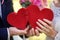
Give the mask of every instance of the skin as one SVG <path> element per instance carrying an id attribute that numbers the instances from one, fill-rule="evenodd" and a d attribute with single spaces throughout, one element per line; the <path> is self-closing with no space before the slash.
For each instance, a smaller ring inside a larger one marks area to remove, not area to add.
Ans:
<path id="1" fill-rule="evenodd" d="M 53 28 L 53 25 L 52 22 L 46 19 L 43 19 L 43 21 L 42 20 L 38 19 L 38 22 L 36 22 L 38 26 L 41 27 L 41 29 L 40 28 L 36 27 L 38 31 L 40 31 L 41 33 L 45 33 L 48 36 L 52 38 L 55 38 L 56 35 L 57 33 L 56 30 Z M 49 23 L 47 24 L 47 23 Z M 49 25 L 48 25 L 49 24 Z"/>
<path id="2" fill-rule="evenodd" d="M 4 2 L 4 0 L 2 0 L 2 5 Z"/>
<path id="3" fill-rule="evenodd" d="M 34 36 L 34 35 L 38 36 L 39 34 L 38 30 L 35 30 L 34 32 L 34 28 L 32 28 L 29 30 L 29 27 L 28 25 L 27 28 L 23 30 L 20 30 L 15 27 L 11 27 L 7 29 L 9 29 L 10 36 L 19 35 L 25 35 L 29 37 L 30 36 Z M 29 31 L 28 33 L 28 29 Z"/>
<path id="4" fill-rule="evenodd" d="M 22 30 L 17 29 L 16 27 L 12 27 L 8 28 L 11 36 L 16 35 L 26 35 L 27 37 L 34 36 L 39 36 L 39 34 L 40 34 L 38 30 L 33 28 L 28 28 L 31 26 L 28 24 L 26 29 Z"/>
<path id="5" fill-rule="evenodd" d="M 52 38 L 55 38 L 56 35 L 58 32 L 56 32 L 56 30 L 53 28 L 54 26 L 53 26 L 52 21 L 46 19 L 43 19 L 44 21 L 40 20 L 39 18 L 38 21 L 36 23 L 39 27 L 41 27 L 41 29 L 37 27 L 36 28 L 34 32 L 34 28 L 30 29 L 30 31 L 29 32 L 27 32 L 28 31 L 29 27 L 24 30 L 20 30 L 14 27 L 7 28 L 9 29 L 10 34 L 12 37 L 13 35 L 23 35 L 23 34 L 26 34 L 27 36 L 34 36 L 34 35 L 39 36 L 40 33 L 39 32 L 45 33 L 48 36 Z M 56 7 L 60 7 L 60 0 L 53 0 L 54 3 Z M 44 21 L 46 21 L 44 22 Z M 46 23 L 46 22 L 48 22 Z M 47 24 L 47 23 L 49 23 Z M 43 24 L 41 25 L 41 24 Z M 49 24 L 49 25 L 48 25 Z M 27 34 L 28 33 L 28 34 Z"/>
<path id="6" fill-rule="evenodd" d="M 30 31 L 28 26 L 26 29 L 22 30 L 20 30 L 15 27 L 11 27 L 7 29 L 9 29 L 10 36 L 19 35 L 21 35 L 32 36 L 36 35 L 37 37 L 39 34 L 39 33 L 37 29 L 34 31 L 34 28 L 31 28 Z M 24 1 L 28 1 L 30 0 L 26 0 Z M 28 31 L 29 29 L 29 33 Z"/>
<path id="7" fill-rule="evenodd" d="M 7 29 L 9 29 L 10 36 L 17 35 L 22 35 L 27 34 L 27 32 L 29 28 L 27 27 L 26 29 L 22 30 L 20 30 L 15 27 L 11 27 Z"/>
<path id="8" fill-rule="evenodd" d="M 56 7 L 60 7 L 60 0 L 53 0 L 54 3 Z"/>
<path id="9" fill-rule="evenodd" d="M 52 21 L 46 19 L 43 19 L 43 21 L 42 20 L 38 19 L 38 21 L 36 22 L 39 27 L 41 27 L 41 29 L 37 27 L 36 28 L 39 31 L 46 34 L 46 35 L 54 39 L 57 33 L 58 33 L 53 27 L 54 27 Z M 60 0 L 53 0 L 53 2 L 55 4 L 56 7 L 60 7 Z M 47 23 L 49 23 L 47 24 Z M 48 24 L 50 24 L 48 25 Z"/>

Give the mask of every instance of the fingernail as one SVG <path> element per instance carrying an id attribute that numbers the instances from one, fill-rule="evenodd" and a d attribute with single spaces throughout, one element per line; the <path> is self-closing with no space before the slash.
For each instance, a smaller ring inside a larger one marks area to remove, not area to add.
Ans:
<path id="1" fill-rule="evenodd" d="M 43 20 L 45 20 L 44 18 Z"/>
<path id="2" fill-rule="evenodd" d="M 38 21 L 40 20 L 39 18 Z"/>
<path id="3" fill-rule="evenodd" d="M 36 23 L 38 23 L 37 21 Z"/>
<path id="4" fill-rule="evenodd" d="M 41 21 L 39 18 L 38 21 Z"/>
<path id="5" fill-rule="evenodd" d="M 32 30 L 34 29 L 33 27 Z"/>
<path id="6" fill-rule="evenodd" d="M 36 28 L 38 28 L 37 26 Z"/>

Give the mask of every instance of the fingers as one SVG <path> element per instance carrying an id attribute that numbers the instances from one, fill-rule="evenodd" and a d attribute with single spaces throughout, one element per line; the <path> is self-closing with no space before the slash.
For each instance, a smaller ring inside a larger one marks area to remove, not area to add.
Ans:
<path id="1" fill-rule="evenodd" d="M 29 29 L 29 28 L 28 26 L 25 30 L 21 30 L 22 35 L 23 34 L 27 34 L 27 33 Z"/>
<path id="2" fill-rule="evenodd" d="M 29 36 L 32 36 L 32 30 L 29 31 Z"/>
<path id="3" fill-rule="evenodd" d="M 53 25 L 54 24 L 50 21 L 46 19 L 43 19 L 44 21 L 50 25 L 50 27 L 54 28 L 52 27 Z"/>
<path id="4" fill-rule="evenodd" d="M 28 33 L 27 32 L 23 30 L 20 30 L 19 35 L 23 35 Z"/>
<path id="5" fill-rule="evenodd" d="M 36 35 L 35 34 L 34 28 L 32 28 L 32 36 Z"/>
<path id="6" fill-rule="evenodd" d="M 16 35 L 21 35 L 26 34 L 26 31 L 17 29 L 16 27 L 10 27 L 9 30 L 11 36 Z"/>
<path id="7" fill-rule="evenodd" d="M 39 34 L 39 30 L 35 29 L 37 30 L 35 30 L 36 36 L 39 36 L 40 32 Z"/>
<path id="8" fill-rule="evenodd" d="M 33 28 L 29 31 L 29 35 L 27 36 L 39 36 L 40 33 L 39 32 L 36 28 L 35 32 Z"/>
<path id="9" fill-rule="evenodd" d="M 2 5 L 4 2 L 4 0 L 2 0 Z"/>
<path id="10" fill-rule="evenodd" d="M 39 30 L 40 32 L 47 34 L 47 35 L 51 35 L 52 32 L 53 32 L 53 27 L 52 26 L 49 26 L 52 25 L 52 22 L 46 19 L 43 19 L 44 21 L 41 20 L 40 19 L 38 19 L 38 22 L 36 22 L 39 27 L 41 27 L 41 29 L 40 28 L 36 27 L 37 30 Z M 47 25 L 50 24 L 50 25 Z M 47 23 L 49 23 L 47 24 Z"/>
<path id="11" fill-rule="evenodd" d="M 36 28 L 34 32 L 34 28 L 32 28 L 29 32 L 29 36 L 36 36 L 34 35 L 39 36 L 40 33 L 39 32 Z"/>
<path id="12" fill-rule="evenodd" d="M 47 33 L 43 30 L 37 27 L 35 28 L 42 33 L 46 33 L 45 34 Z"/>
<path id="13" fill-rule="evenodd" d="M 30 36 L 34 36 L 35 34 L 34 28 L 30 29 Z"/>
<path id="14" fill-rule="evenodd" d="M 27 31 L 29 30 L 29 26 L 24 30 Z"/>
<path id="15" fill-rule="evenodd" d="M 27 34 L 27 33 L 29 29 L 29 27 L 28 27 L 24 30 L 20 30 L 16 28 L 18 30 L 16 30 L 18 34 L 18 35 L 22 35 Z"/>
<path id="16" fill-rule="evenodd" d="M 52 22 L 46 19 L 43 19 L 44 21 L 51 25 L 52 23 Z"/>
<path id="17" fill-rule="evenodd" d="M 48 25 L 44 22 L 42 20 L 38 19 L 38 22 L 42 24 L 44 26 L 50 26 Z"/>
<path id="18" fill-rule="evenodd" d="M 39 19 L 38 20 L 37 26 L 38 25 L 38 27 L 41 23 L 45 28 L 49 29 L 52 29 L 52 27 L 43 21 Z M 46 21 L 46 20 L 45 19 L 45 21 Z M 39 23 L 40 24 L 38 24 L 38 23 Z"/>
<path id="19" fill-rule="evenodd" d="M 49 30 L 39 23 L 38 21 L 37 24 L 38 26 L 41 27 L 42 30 L 46 31 L 46 32 L 49 32 Z M 39 29 L 40 29 L 40 28 Z"/>

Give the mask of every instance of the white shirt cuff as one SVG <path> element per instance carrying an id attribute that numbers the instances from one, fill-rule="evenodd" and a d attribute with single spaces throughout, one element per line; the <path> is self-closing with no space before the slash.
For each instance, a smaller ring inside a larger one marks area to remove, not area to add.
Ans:
<path id="1" fill-rule="evenodd" d="M 10 33 L 8 28 L 7 27 L 8 36 L 8 40 L 10 40 Z"/>
<path id="2" fill-rule="evenodd" d="M 54 40 L 60 40 L 60 32 L 58 32 L 57 35 L 56 35 Z"/>

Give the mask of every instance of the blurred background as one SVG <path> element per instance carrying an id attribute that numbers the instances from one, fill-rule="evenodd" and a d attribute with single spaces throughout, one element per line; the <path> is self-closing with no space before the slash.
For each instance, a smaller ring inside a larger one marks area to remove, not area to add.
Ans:
<path id="1" fill-rule="evenodd" d="M 20 8 L 22 8 L 21 3 L 20 5 L 19 0 L 12 0 L 13 2 L 13 8 L 16 13 Z M 29 40 L 45 40 L 46 39 L 46 35 L 43 33 L 41 33 L 40 36 L 37 36 L 29 37 Z M 13 36 L 14 40 L 23 40 L 18 36 Z M 47 0 L 48 2 L 48 7 L 47 5 L 48 9 L 50 4 L 53 0 Z"/>

